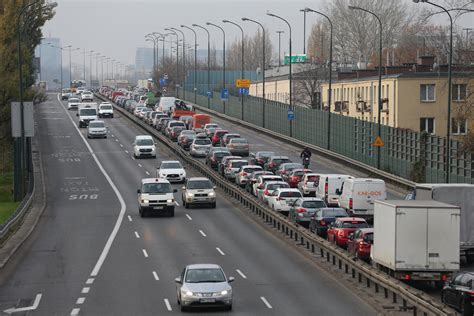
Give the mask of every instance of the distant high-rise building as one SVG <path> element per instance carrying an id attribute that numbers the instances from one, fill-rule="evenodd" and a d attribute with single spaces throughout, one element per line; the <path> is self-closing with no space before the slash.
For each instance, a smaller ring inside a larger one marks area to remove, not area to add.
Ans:
<path id="1" fill-rule="evenodd" d="M 153 52 L 153 48 L 143 47 L 138 47 L 136 50 L 135 64 L 135 68 L 137 72 L 144 73 L 149 73 L 153 68 L 153 59 L 154 57 Z"/>
<path id="2" fill-rule="evenodd" d="M 61 68 L 61 50 L 56 47 L 61 47 L 61 42 L 59 38 L 44 38 L 41 42 L 36 49 L 36 55 L 39 59 L 38 80 L 46 81 L 49 89 L 55 89 L 60 88 Z M 69 76 L 63 70 L 63 85 L 68 87 L 67 83 Z"/>

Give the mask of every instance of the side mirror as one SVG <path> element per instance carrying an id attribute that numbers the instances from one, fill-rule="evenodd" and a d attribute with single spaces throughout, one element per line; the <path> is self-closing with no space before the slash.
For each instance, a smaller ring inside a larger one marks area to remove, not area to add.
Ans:
<path id="1" fill-rule="evenodd" d="M 341 191 L 338 189 L 335 190 L 336 195 L 341 195 Z"/>
<path id="2" fill-rule="evenodd" d="M 176 277 L 178 278 L 175 278 L 175 282 L 179 284 L 182 284 L 182 281 L 180 277 Z"/>
<path id="3" fill-rule="evenodd" d="M 235 280 L 235 278 L 231 276 L 228 278 L 228 283 L 234 282 Z"/>
<path id="4" fill-rule="evenodd" d="M 140 194 L 141 192 L 141 190 L 139 188 L 137 191 L 137 194 Z"/>
<path id="5" fill-rule="evenodd" d="M 176 188 L 175 190 L 174 188 L 173 193 L 177 193 L 178 192 Z"/>
<path id="6" fill-rule="evenodd" d="M 185 186 L 182 186 L 182 190 L 185 190 Z"/>
<path id="7" fill-rule="evenodd" d="M 213 186 L 213 189 L 216 189 L 217 187 L 218 186 Z"/>
<path id="8" fill-rule="evenodd" d="M 79 117 L 79 115 L 80 114 L 76 113 L 76 116 Z"/>

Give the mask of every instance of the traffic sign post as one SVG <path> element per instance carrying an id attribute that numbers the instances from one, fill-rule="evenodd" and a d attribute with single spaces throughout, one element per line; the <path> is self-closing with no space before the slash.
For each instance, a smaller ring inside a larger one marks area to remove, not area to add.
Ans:
<path id="1" fill-rule="evenodd" d="M 235 84 L 236 87 L 239 88 L 246 88 L 246 89 L 250 88 L 251 82 L 249 79 L 236 79 Z"/>
<path id="2" fill-rule="evenodd" d="M 207 91 L 206 94 L 209 99 L 213 97 L 213 92 L 211 91 Z"/>
<path id="3" fill-rule="evenodd" d="M 294 120 L 294 111 L 291 109 L 289 109 L 288 112 L 288 120 L 290 121 Z"/>
<path id="4" fill-rule="evenodd" d="M 249 95 L 249 89 L 247 88 L 239 88 L 239 94 L 242 95 Z"/>
<path id="5" fill-rule="evenodd" d="M 384 143 L 381 137 L 379 136 L 377 136 L 373 144 L 374 147 L 384 147 Z"/>
<path id="6" fill-rule="evenodd" d="M 229 93 L 228 89 L 225 89 L 225 88 L 221 90 L 221 100 L 225 102 L 229 100 Z"/>

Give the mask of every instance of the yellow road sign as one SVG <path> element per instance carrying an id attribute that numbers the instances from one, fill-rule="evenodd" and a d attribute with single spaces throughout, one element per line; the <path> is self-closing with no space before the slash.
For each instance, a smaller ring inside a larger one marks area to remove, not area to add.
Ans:
<path id="1" fill-rule="evenodd" d="M 250 88 L 251 81 L 248 79 L 236 79 L 235 84 L 237 88 Z"/>
<path id="2" fill-rule="evenodd" d="M 374 147 L 384 147 L 384 143 L 381 137 L 379 136 L 377 136 L 373 144 Z"/>

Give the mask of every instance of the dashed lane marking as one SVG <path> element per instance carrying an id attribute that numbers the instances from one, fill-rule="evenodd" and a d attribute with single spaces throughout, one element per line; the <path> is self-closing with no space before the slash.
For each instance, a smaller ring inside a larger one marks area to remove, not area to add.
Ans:
<path id="1" fill-rule="evenodd" d="M 130 222 L 132 222 L 133 221 L 130 215 L 127 216 L 127 217 Z"/>
<path id="2" fill-rule="evenodd" d="M 155 272 L 157 271 L 153 271 L 152 273 L 154 277 L 154 278 L 157 282 L 159 279 L 159 277 L 157 273 Z"/>
<path id="3" fill-rule="evenodd" d="M 191 222 L 192 218 L 189 214 L 186 214 L 186 216 Z"/>
<path id="4" fill-rule="evenodd" d="M 272 309 L 272 307 L 268 301 L 267 301 L 265 297 L 261 296 L 263 297 L 260 297 L 260 298 L 264 304 L 265 304 L 268 309 Z"/>
<path id="5" fill-rule="evenodd" d="M 172 311 L 172 309 L 168 299 L 164 299 L 164 302 L 168 311 Z"/>
<path id="6" fill-rule="evenodd" d="M 76 302 L 77 305 L 80 305 L 84 303 L 85 301 L 85 297 L 79 297 Z"/>
<path id="7" fill-rule="evenodd" d="M 85 294 L 89 293 L 90 289 L 90 287 L 84 287 L 81 292 L 81 293 Z"/>
<path id="8" fill-rule="evenodd" d="M 225 253 L 218 247 L 216 247 L 216 249 L 221 255 L 225 256 Z"/>
<path id="9" fill-rule="evenodd" d="M 86 284 L 93 284 L 94 280 L 94 278 L 89 278 L 86 282 Z"/>
<path id="10" fill-rule="evenodd" d="M 236 271 L 243 279 L 247 279 L 247 276 L 238 269 L 236 269 Z"/>
<path id="11" fill-rule="evenodd" d="M 203 237 L 207 237 L 207 235 L 201 230 L 199 230 L 199 232 Z"/>
<path id="12" fill-rule="evenodd" d="M 146 250 L 144 249 L 142 249 L 143 255 L 147 258 L 148 258 L 148 254 Z"/>
<path id="13" fill-rule="evenodd" d="M 70 316 L 71 314 L 71 316 L 75 316 L 79 315 L 80 311 L 80 308 L 74 308 L 71 312 Z"/>
<path id="14" fill-rule="evenodd" d="M 138 232 L 135 231 L 134 233 L 135 233 L 136 238 L 140 238 L 140 234 L 139 236 Z"/>

